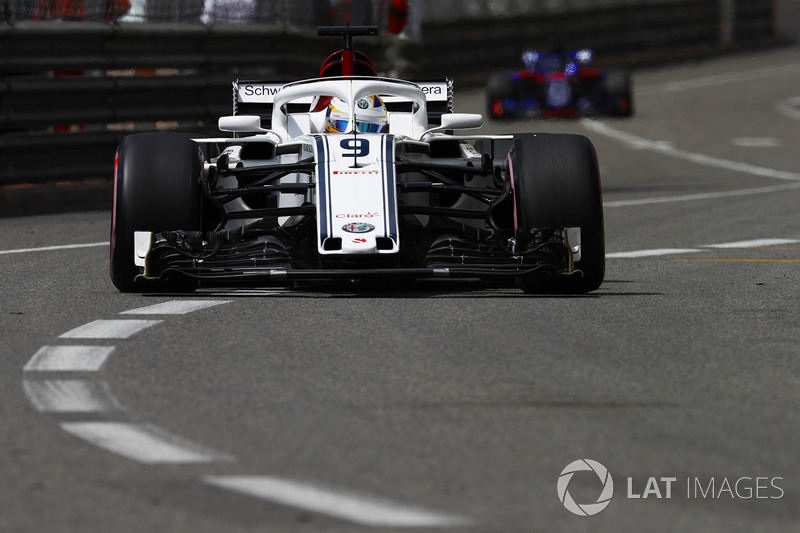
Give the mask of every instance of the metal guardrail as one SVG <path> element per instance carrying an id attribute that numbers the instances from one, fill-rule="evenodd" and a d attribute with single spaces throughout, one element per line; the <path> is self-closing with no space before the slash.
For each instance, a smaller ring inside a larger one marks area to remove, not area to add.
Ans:
<path id="1" fill-rule="evenodd" d="M 321 25 L 345 25 L 348 21 L 353 25 L 380 25 L 386 21 L 390 4 L 384 0 L 152 0 L 0 0 L 0 22 L 16 23 L 27 20 L 108 21 L 114 20 L 125 23 L 162 23 L 217 24 L 221 23 L 270 24 L 287 29 L 291 28 L 312 31 Z"/>
<path id="2" fill-rule="evenodd" d="M 311 32 L 288 32 L 273 26 L 217 26 L 156 24 L 119 26 L 105 23 L 24 22 L 14 26 L 0 27 L 0 132 L 0 187 L 24 183 L 47 183 L 56 180 L 76 180 L 101 177 L 110 178 L 116 146 L 124 134 L 157 129 L 174 129 L 217 134 L 217 117 L 231 113 L 233 79 L 292 79 L 315 76 L 323 59 L 340 42 L 321 39 Z M 378 53 L 378 45 L 366 45 L 373 52 Z"/>
<path id="3" fill-rule="evenodd" d="M 562 13 L 573 13 L 581 11 L 596 11 L 611 8 L 637 8 L 647 5 L 667 5 L 681 0 L 521 0 L 437 0 L 433 2 L 421 2 L 423 20 L 440 22 L 445 21 L 470 20 L 484 21 L 488 18 L 492 19 L 537 16 L 544 16 Z"/>
<path id="4" fill-rule="evenodd" d="M 9 188 L 67 180 L 111 179 L 115 147 L 124 135 L 138 131 L 169 128 L 216 134 L 217 117 L 230 112 L 232 80 L 239 79 L 296 79 L 315 75 L 322 60 L 339 42 L 317 37 L 312 31 L 292 31 L 276 25 L 120 24 L 97 22 L 24 21 L 12 26 L 0 26 L 0 216 L 11 212 L 2 197 Z M 668 0 L 657 5 L 652 1 L 640 5 L 483 20 L 430 21 L 424 22 L 422 46 L 388 37 L 372 42 L 363 39 L 358 45 L 386 70 L 390 56 L 398 54 L 398 44 L 407 47 L 398 55 L 410 65 L 409 78 L 454 78 L 457 87 L 482 83 L 494 68 L 515 68 L 524 47 L 554 45 L 595 48 L 598 59 L 608 64 L 639 65 L 694 57 L 734 47 L 763 43 L 775 37 L 775 8 L 773 0 Z M 727 2 L 733 5 L 727 16 L 721 7 Z"/>

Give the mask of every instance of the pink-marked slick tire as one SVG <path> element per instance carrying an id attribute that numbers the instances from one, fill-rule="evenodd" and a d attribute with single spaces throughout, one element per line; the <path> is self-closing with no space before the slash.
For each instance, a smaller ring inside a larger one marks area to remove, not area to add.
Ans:
<path id="1" fill-rule="evenodd" d="M 133 134 L 125 137 L 118 148 L 115 166 L 114 193 L 112 215 L 110 261 L 110 275 L 113 283 L 121 292 L 148 292 L 152 290 L 173 290 L 182 292 L 194 290 L 198 285 L 194 282 L 178 278 L 157 283 L 135 283 L 134 278 L 143 270 L 134 264 L 134 232 L 171 230 L 198 231 L 202 229 L 202 201 L 203 155 L 198 145 L 191 141 L 192 134 L 171 132 Z"/>
<path id="2" fill-rule="evenodd" d="M 517 226 L 516 235 L 519 247 L 524 248 L 532 230 L 539 228 L 579 227 L 581 231 L 580 258 L 573 267 L 584 274 L 543 280 L 535 278 L 520 279 L 518 284 L 525 292 L 581 294 L 597 289 L 605 277 L 604 225 L 601 188 L 596 152 L 589 139 L 581 135 L 563 134 L 517 134 L 514 139 L 509 156 L 514 189 Z"/>

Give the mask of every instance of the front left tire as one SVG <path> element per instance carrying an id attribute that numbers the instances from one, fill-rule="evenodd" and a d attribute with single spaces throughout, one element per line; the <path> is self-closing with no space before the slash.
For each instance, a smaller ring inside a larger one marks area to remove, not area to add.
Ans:
<path id="1" fill-rule="evenodd" d="M 198 284 L 179 278 L 145 284 L 136 281 L 136 276 L 142 273 L 142 269 L 134 264 L 134 232 L 173 230 L 200 231 L 202 226 L 203 153 L 190 134 L 174 132 L 136 133 L 125 137 L 118 148 L 115 163 L 114 189 L 110 245 L 110 274 L 113 284 L 122 292 L 146 292 L 150 290 L 173 290 L 183 292 L 196 288 Z"/>

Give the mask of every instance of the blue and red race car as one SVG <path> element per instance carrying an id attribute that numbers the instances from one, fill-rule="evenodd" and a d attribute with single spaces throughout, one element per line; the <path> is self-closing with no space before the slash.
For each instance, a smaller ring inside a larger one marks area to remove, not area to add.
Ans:
<path id="1" fill-rule="evenodd" d="M 593 66 L 594 54 L 589 48 L 581 50 L 544 52 L 527 49 L 522 55 L 523 69 L 509 72 L 501 72 L 491 75 L 486 88 L 487 115 L 494 119 L 527 117 L 546 118 L 574 118 L 588 116 L 609 116 L 628 117 L 634 114 L 631 76 L 627 71 L 620 69 L 605 69 Z"/>

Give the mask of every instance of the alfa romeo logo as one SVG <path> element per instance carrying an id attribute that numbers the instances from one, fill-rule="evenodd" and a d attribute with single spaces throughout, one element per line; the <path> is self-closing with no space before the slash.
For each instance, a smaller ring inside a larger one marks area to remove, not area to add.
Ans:
<path id="1" fill-rule="evenodd" d="M 362 109 L 367 109 L 369 106 L 369 102 L 365 99 L 359 99 L 357 103 L 358 108 Z"/>
<path id="2" fill-rule="evenodd" d="M 597 514 L 607 507 L 613 495 L 614 486 L 612 477 L 605 467 L 596 461 L 588 459 L 581 459 L 573 462 L 563 469 L 559 477 L 557 487 L 559 499 L 566 509 L 575 514 L 581 516 L 591 516 Z M 598 477 L 602 484 L 602 490 L 595 503 L 579 504 L 575 502 L 568 491 L 568 486 L 574 474 L 579 471 L 593 471 Z"/>
<path id="3" fill-rule="evenodd" d="M 367 223 L 359 222 L 355 222 L 353 223 L 349 223 L 342 226 L 343 230 L 350 233 L 367 233 L 372 231 L 376 228 L 372 225 Z"/>

